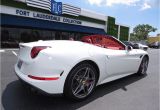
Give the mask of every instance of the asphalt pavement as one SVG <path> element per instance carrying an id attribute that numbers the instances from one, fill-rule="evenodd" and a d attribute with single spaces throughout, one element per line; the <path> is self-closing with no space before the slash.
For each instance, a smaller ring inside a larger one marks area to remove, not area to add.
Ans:
<path id="1" fill-rule="evenodd" d="M 159 73 L 160 75 L 159 67 L 160 67 L 159 63 L 160 59 L 158 58 L 160 55 L 160 49 L 149 49 L 148 52 L 149 52 L 150 60 L 148 71 L 146 76 L 137 77 L 137 75 L 133 75 L 107 83 L 97 87 L 95 93 L 86 100 L 82 102 L 72 102 L 60 96 L 47 96 L 40 94 L 38 94 L 34 93 L 27 89 L 22 86 L 20 82 L 16 76 L 14 72 L 14 64 L 16 63 L 17 59 L 16 54 L 17 56 L 18 51 L 16 50 L 10 50 L 0 51 L 1 57 L 1 109 L 4 110 L 76 110 L 74 109 L 83 110 L 159 110 L 160 103 L 159 96 L 159 83 L 160 85 L 159 78 L 160 80 Z"/>

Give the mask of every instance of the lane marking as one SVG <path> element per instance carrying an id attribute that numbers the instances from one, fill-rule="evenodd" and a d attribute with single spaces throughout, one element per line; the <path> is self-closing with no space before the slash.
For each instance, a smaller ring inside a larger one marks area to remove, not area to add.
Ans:
<path id="1" fill-rule="evenodd" d="M 15 51 L 20 49 L 18 48 L 13 48 L 9 49 L 3 49 L 6 51 Z"/>
<path id="2" fill-rule="evenodd" d="M 17 53 L 14 51 L 11 52 L 16 56 L 17 56 Z"/>

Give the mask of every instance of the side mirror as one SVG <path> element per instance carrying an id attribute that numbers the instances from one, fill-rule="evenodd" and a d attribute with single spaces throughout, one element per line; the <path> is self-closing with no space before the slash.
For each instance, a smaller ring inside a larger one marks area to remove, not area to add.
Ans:
<path id="1" fill-rule="evenodd" d="M 131 51 L 133 48 L 130 46 L 126 46 L 126 50 L 129 51 Z"/>

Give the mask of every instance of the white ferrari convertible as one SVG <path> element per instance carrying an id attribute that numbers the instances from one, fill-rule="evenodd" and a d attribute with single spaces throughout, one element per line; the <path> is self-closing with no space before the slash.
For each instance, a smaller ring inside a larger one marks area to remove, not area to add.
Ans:
<path id="1" fill-rule="evenodd" d="M 17 62 L 15 66 L 15 71 L 17 76 L 24 82 L 37 89 L 49 94 L 63 94 L 67 97 L 76 100 L 81 100 L 86 98 L 94 91 L 95 87 L 101 84 L 121 78 L 135 73 L 139 75 L 145 75 L 147 70 L 149 59 L 147 52 L 139 49 L 133 49 L 129 46 L 127 46 L 120 41 L 111 36 L 103 35 L 92 35 L 83 37 L 81 41 L 53 40 L 55 41 L 41 41 L 19 44 L 20 48 Z"/>

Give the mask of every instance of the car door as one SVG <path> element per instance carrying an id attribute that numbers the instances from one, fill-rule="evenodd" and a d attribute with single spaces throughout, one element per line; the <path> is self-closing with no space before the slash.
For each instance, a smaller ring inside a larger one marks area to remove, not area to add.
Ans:
<path id="1" fill-rule="evenodd" d="M 124 44 L 117 40 L 113 38 L 109 38 L 111 39 L 107 41 L 109 42 L 104 43 L 104 44 L 106 48 L 104 53 L 105 53 L 106 57 L 106 72 L 108 77 L 108 75 L 111 76 L 125 74 L 132 73 L 136 72 L 138 69 L 140 60 L 140 56 L 138 55 L 136 50 L 132 49 L 130 51 L 126 49 L 126 46 Z M 107 47 L 108 47 L 110 48 L 107 49 Z"/>
<path id="2" fill-rule="evenodd" d="M 109 55 L 107 51 L 106 54 L 106 71 L 108 75 L 118 75 L 122 74 L 133 73 L 137 72 L 139 65 L 140 61 L 140 57 L 137 53 L 136 55 L 136 50 L 126 51 L 128 50 L 114 50 L 110 51 L 110 53 Z"/>

